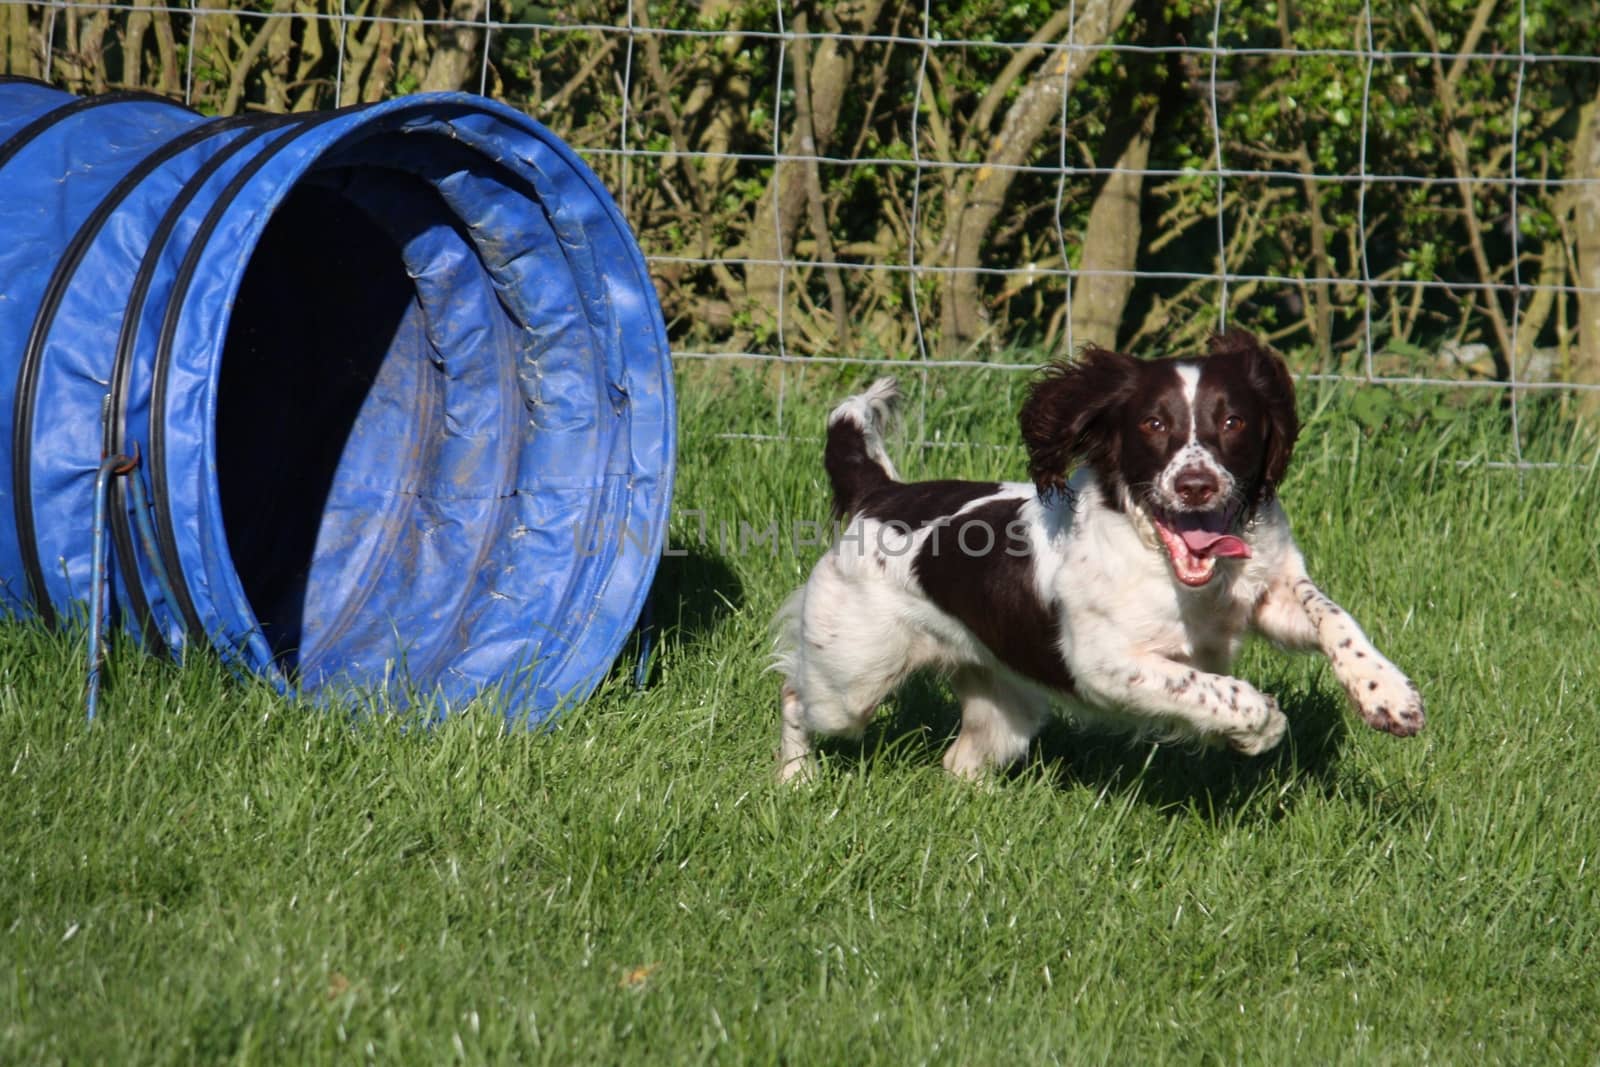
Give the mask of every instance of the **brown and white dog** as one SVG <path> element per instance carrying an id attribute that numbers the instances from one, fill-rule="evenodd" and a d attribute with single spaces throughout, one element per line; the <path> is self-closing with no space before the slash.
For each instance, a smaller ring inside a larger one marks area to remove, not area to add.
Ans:
<path id="1" fill-rule="evenodd" d="M 1033 482 L 900 481 L 884 447 L 884 432 L 899 394 L 889 378 L 842 402 L 830 416 L 824 459 L 838 516 L 851 516 L 838 539 L 778 614 L 776 667 L 782 672 L 780 778 L 811 772 L 811 735 L 859 735 L 884 697 L 920 667 L 946 672 L 962 706 L 962 726 L 943 763 L 953 774 L 971 776 L 1018 761 L 1059 703 L 1074 717 L 1167 737 L 1220 742 L 1252 756 L 1277 746 L 1287 725 L 1275 699 L 1227 673 L 1248 634 L 1256 633 L 1287 649 L 1320 649 L 1363 719 L 1376 729 L 1407 737 L 1424 726 L 1423 702 L 1411 681 L 1375 648 L 1354 620 L 1311 582 L 1275 490 L 1287 467 L 1298 431 L 1292 379 L 1280 358 L 1237 329 L 1212 338 L 1207 356 L 1146 361 L 1091 346 L 1077 361 L 1054 364 L 1034 383 L 1019 415 Z"/>

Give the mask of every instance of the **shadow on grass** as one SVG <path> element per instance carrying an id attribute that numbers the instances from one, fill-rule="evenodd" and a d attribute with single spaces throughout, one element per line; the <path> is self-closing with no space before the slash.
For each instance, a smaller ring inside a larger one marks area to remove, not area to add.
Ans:
<path id="1" fill-rule="evenodd" d="M 723 557 L 703 545 L 690 545 L 662 558 L 650 595 L 653 605 L 654 624 L 664 633 L 685 644 L 698 641 L 742 606 L 744 599 L 742 583 Z"/>
<path id="2" fill-rule="evenodd" d="M 1053 721 L 1036 740 L 1027 759 L 1007 773 L 1011 778 L 1037 776 L 1061 790 L 1085 789 L 1115 797 L 1131 797 L 1138 803 L 1177 817 L 1224 821 L 1247 809 L 1261 811 L 1265 799 L 1268 818 L 1283 818 L 1301 799 L 1339 796 L 1382 814 L 1406 819 L 1418 804 L 1405 787 L 1381 787 L 1340 767 L 1353 720 L 1342 694 L 1325 683 L 1306 688 L 1287 686 L 1282 679 L 1269 679 L 1264 689 L 1277 695 L 1290 724 L 1287 736 L 1277 749 L 1256 758 L 1189 744 L 1158 744 L 1131 736 L 1075 729 L 1065 718 Z M 860 741 L 818 739 L 833 764 L 847 770 L 891 761 L 938 766 L 959 725 L 959 709 L 947 686 L 935 677 L 920 675 L 904 686 L 881 710 Z"/>
<path id="3" fill-rule="evenodd" d="M 669 642 L 679 650 L 696 645 L 742 606 L 744 598 L 743 584 L 724 559 L 704 545 L 692 545 L 662 556 L 647 602 L 635 630 L 611 670 L 636 671 L 640 654 L 650 645 L 652 662 L 661 644 Z M 653 662 L 644 683 L 654 682 L 656 670 Z"/>
<path id="4" fill-rule="evenodd" d="M 1275 693 L 1289 722 L 1289 733 L 1275 750 L 1249 758 L 1222 748 L 1199 747 L 1192 744 L 1159 744 L 1117 735 L 1074 730 L 1063 722 L 1052 723 L 1036 744 L 1032 766 L 1062 788 L 1088 788 L 1117 795 L 1132 794 L 1142 803 L 1165 812 L 1223 820 L 1247 807 L 1259 807 L 1263 794 L 1274 794 L 1273 817 L 1285 815 L 1299 795 L 1329 796 L 1343 776 L 1338 764 L 1349 732 L 1343 698 L 1340 693 L 1319 688 L 1308 691 L 1276 690 L 1269 683 L 1264 690 Z"/>

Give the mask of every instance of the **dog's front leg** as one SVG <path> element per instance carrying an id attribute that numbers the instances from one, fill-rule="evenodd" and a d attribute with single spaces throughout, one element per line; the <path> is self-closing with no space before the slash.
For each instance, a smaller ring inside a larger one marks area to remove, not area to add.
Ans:
<path id="1" fill-rule="evenodd" d="M 1335 676 L 1369 726 L 1399 736 L 1411 736 L 1422 729 L 1425 719 L 1423 702 L 1415 686 L 1403 672 L 1379 652 L 1350 614 L 1323 593 L 1301 570 L 1272 581 L 1256 607 L 1253 621 L 1257 630 L 1276 643 L 1294 649 L 1319 649 L 1327 657 Z"/>
<path id="2" fill-rule="evenodd" d="M 1220 739 L 1242 754 L 1257 755 L 1278 745 L 1288 725 L 1274 698 L 1233 677 L 1207 672 L 1158 655 L 1138 654 L 1124 648 L 1112 654 L 1079 655 L 1072 665 L 1075 686 L 1080 697 L 1151 720 L 1152 728 L 1175 725 L 1181 733 L 1202 739 Z"/>

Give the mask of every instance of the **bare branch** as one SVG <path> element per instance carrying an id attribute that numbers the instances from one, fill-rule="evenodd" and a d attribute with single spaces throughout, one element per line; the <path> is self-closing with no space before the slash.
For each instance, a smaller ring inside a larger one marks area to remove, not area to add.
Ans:
<path id="1" fill-rule="evenodd" d="M 1457 189 L 1462 203 L 1463 219 L 1467 232 L 1468 246 L 1481 281 L 1490 282 L 1495 275 L 1490 263 L 1476 206 L 1476 177 L 1470 163 L 1468 147 L 1455 123 L 1460 110 L 1456 96 L 1456 84 L 1462 70 L 1462 54 L 1447 75 L 1438 56 L 1441 46 L 1435 29 L 1425 11 L 1413 4 L 1412 12 L 1435 54 L 1432 62 L 1443 116 L 1448 128 L 1446 139 L 1453 172 L 1458 180 Z M 1495 356 L 1497 374 L 1503 379 L 1509 378 L 1514 342 L 1505 314 L 1493 292 L 1483 292 L 1481 304 L 1491 323 L 1498 349 Z M 1492 9 L 1492 0 L 1481 0 L 1474 23 L 1487 18 L 1485 7 Z M 1475 43 L 1476 39 L 1469 31 L 1469 39 Z"/>
<path id="2" fill-rule="evenodd" d="M 245 87 L 245 83 L 261 54 L 278 28 L 276 18 L 268 18 L 263 21 L 238 57 L 232 61 L 228 88 L 218 112 L 223 115 L 232 115 L 238 112 Z M 292 5 L 293 0 L 275 0 L 270 11 L 275 17 L 288 11 Z"/>
<path id="3" fill-rule="evenodd" d="M 1056 41 L 1071 24 L 1074 6 L 1068 3 L 1047 20 L 1030 38 L 1028 46 L 1014 51 L 1009 61 L 992 82 L 974 111 L 962 144 L 964 150 L 972 148 L 971 141 L 975 138 L 985 138 L 993 124 L 995 114 L 1018 82 L 1044 51 L 1044 46 Z"/>

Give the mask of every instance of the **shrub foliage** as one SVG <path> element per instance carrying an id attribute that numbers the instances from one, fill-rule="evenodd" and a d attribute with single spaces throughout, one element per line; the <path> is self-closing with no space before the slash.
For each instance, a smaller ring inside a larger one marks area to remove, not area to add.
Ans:
<path id="1" fill-rule="evenodd" d="M 1316 370 L 1600 381 L 1600 194 L 1600 73 L 1600 24 L 1563 0 L 1433 0 L 1397 6 L 1338 0 L 1218 5 L 1198 0 L 1021 0 L 1003 7 L 971 0 L 913 3 L 907 0 L 783 3 L 772 0 L 577 0 L 558 6 L 515 0 L 241 0 L 225 11 L 190 12 L 136 0 L 124 7 L 6 6 L 0 14 L 3 67 L 85 93 L 135 87 L 184 96 L 207 113 L 320 109 L 420 90 L 481 89 L 531 113 L 587 155 L 620 198 L 651 260 L 676 344 L 704 351 L 773 351 L 782 326 L 784 351 L 967 356 L 1018 343 L 1059 350 L 1080 342 L 1189 346 L 1226 315 L 1257 329 Z"/>

